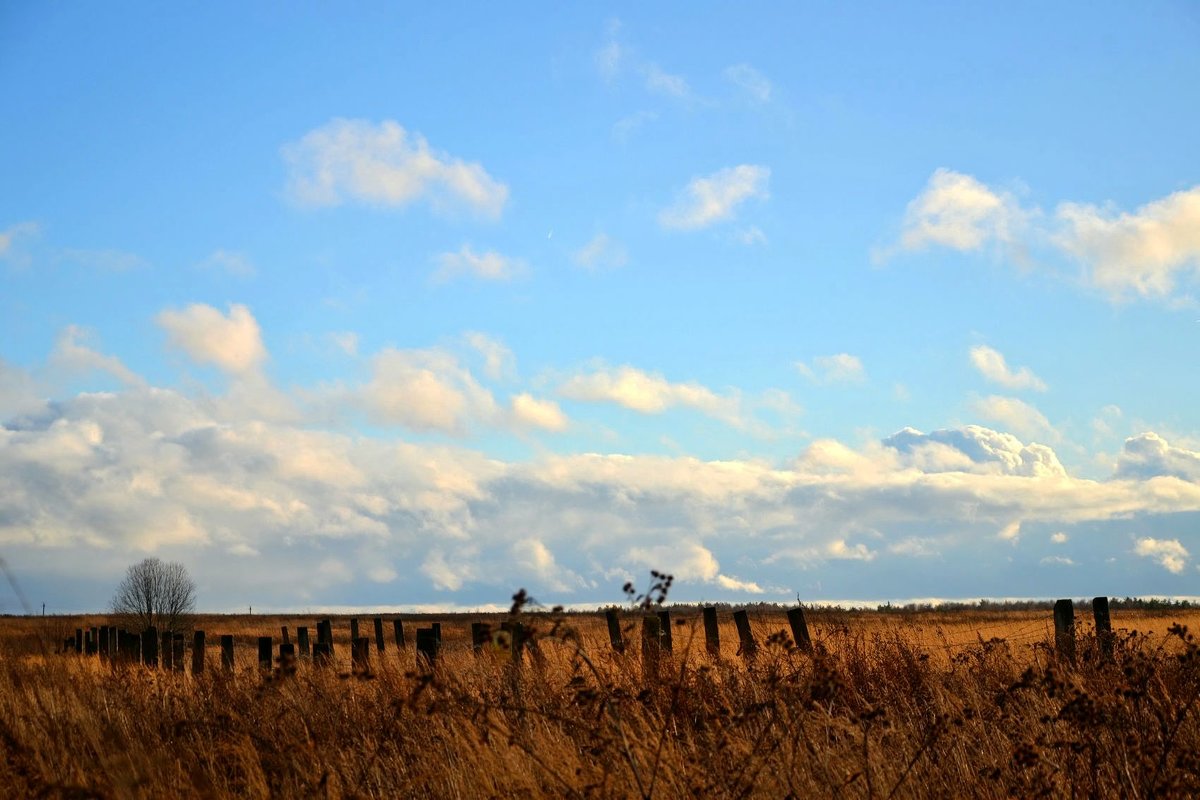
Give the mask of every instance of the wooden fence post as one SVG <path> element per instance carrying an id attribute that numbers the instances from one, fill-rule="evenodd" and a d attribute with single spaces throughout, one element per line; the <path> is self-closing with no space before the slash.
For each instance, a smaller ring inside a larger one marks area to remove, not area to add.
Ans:
<path id="1" fill-rule="evenodd" d="M 309 657 L 310 653 L 310 648 L 309 631 L 307 627 L 297 627 L 297 640 L 299 648 L 299 656 L 303 658 Z"/>
<path id="2" fill-rule="evenodd" d="M 669 610 L 663 610 L 656 613 L 660 622 L 660 642 L 663 653 L 673 653 L 673 641 L 671 619 Z"/>
<path id="3" fill-rule="evenodd" d="M 641 644 L 643 682 L 649 684 L 657 680 L 659 655 L 661 647 L 661 621 L 658 616 L 648 614 L 643 616 Z"/>
<path id="4" fill-rule="evenodd" d="M 317 641 L 313 647 L 313 661 L 315 665 L 322 667 L 329 666 L 332 662 L 332 655 L 330 651 L 329 643 L 324 641 Z"/>
<path id="5" fill-rule="evenodd" d="M 754 639 L 748 616 L 747 610 L 739 610 L 734 612 L 733 616 L 739 637 L 739 653 L 748 660 L 752 660 L 755 656 L 757 652 L 757 644 Z"/>
<path id="6" fill-rule="evenodd" d="M 158 665 L 158 631 L 153 627 L 149 627 L 143 633 L 141 637 L 141 649 L 143 662 L 146 666 L 156 668 Z"/>
<path id="7" fill-rule="evenodd" d="M 396 645 L 398 649 L 404 649 L 406 647 L 402 620 L 398 618 L 393 620 L 393 631 Z"/>
<path id="8" fill-rule="evenodd" d="M 330 619 L 325 619 L 318 623 L 318 643 L 323 642 L 326 644 L 328 651 L 327 655 L 331 660 L 335 655 L 332 631 L 332 625 Z"/>
<path id="9" fill-rule="evenodd" d="M 491 642 L 491 631 L 490 624 L 485 622 L 472 622 L 471 626 L 472 648 L 475 653 L 481 652 Z"/>
<path id="10" fill-rule="evenodd" d="M 205 652 L 205 633 L 201 630 L 196 630 L 193 636 L 192 671 L 193 675 L 198 675 L 202 674 L 204 670 Z"/>
<path id="11" fill-rule="evenodd" d="M 82 655 L 84 651 L 83 628 L 77 628 L 75 634 L 75 640 L 74 649 L 76 654 Z"/>
<path id="12" fill-rule="evenodd" d="M 186 647 L 184 635 L 182 633 L 174 634 L 173 645 L 174 650 L 173 657 L 173 663 L 175 671 L 182 672 L 185 670 L 185 659 Z"/>
<path id="13" fill-rule="evenodd" d="M 1056 650 L 1060 657 L 1064 658 L 1069 662 L 1074 663 L 1075 655 L 1074 612 L 1073 601 L 1069 599 L 1060 599 L 1054 605 L 1054 617 Z"/>
<path id="14" fill-rule="evenodd" d="M 618 653 L 624 653 L 625 648 L 623 640 L 618 612 L 614 609 L 608 609 L 605 613 L 610 642 L 612 649 Z"/>
<path id="15" fill-rule="evenodd" d="M 173 669 L 173 657 L 174 653 L 173 642 L 173 634 L 169 631 L 164 631 L 161 635 L 161 645 L 160 650 L 162 667 L 164 671 L 169 671 Z"/>
<path id="16" fill-rule="evenodd" d="M 352 649 L 352 673 L 359 675 L 366 675 L 370 673 L 370 641 L 369 637 L 360 637 L 353 640 Z"/>
<path id="17" fill-rule="evenodd" d="M 418 628 L 416 634 L 417 668 L 426 671 L 431 671 L 436 664 L 440 642 L 432 628 Z"/>
<path id="18" fill-rule="evenodd" d="M 235 665 L 234 642 L 234 636 L 226 634 L 220 636 L 222 668 L 227 671 L 232 671 Z"/>
<path id="19" fill-rule="evenodd" d="M 1108 596 L 1094 597 L 1092 604 L 1097 637 L 1102 659 L 1109 660 L 1113 657 L 1114 641 L 1112 630 Z"/>
<path id="20" fill-rule="evenodd" d="M 282 640 L 282 644 L 287 644 L 291 642 L 287 626 L 281 626 Z"/>
<path id="21" fill-rule="evenodd" d="M 109 650 L 110 627 L 106 625 L 99 628 L 99 638 L 98 649 L 100 660 L 107 661 L 110 655 Z"/>
<path id="22" fill-rule="evenodd" d="M 805 617 L 804 611 L 802 607 L 797 607 L 788 610 L 787 615 L 791 629 L 795 646 L 805 652 L 810 652 L 812 648 L 810 636 Z"/>
<path id="23" fill-rule="evenodd" d="M 706 647 L 706 651 L 713 656 L 720 656 L 720 637 L 717 611 L 714 606 L 708 606 L 703 609 L 703 618 Z"/>
<path id="24" fill-rule="evenodd" d="M 385 647 L 383 621 L 381 617 L 375 617 L 373 621 L 374 625 L 374 634 L 376 649 L 379 653 L 384 653 Z"/>
<path id="25" fill-rule="evenodd" d="M 431 628 L 438 643 L 440 647 L 442 640 L 442 627 L 440 622 L 431 622 Z"/>
<path id="26" fill-rule="evenodd" d="M 260 636 L 258 639 L 258 662 L 260 670 L 270 671 L 273 660 L 273 641 L 271 636 Z"/>
<path id="27" fill-rule="evenodd" d="M 356 618 L 351 618 L 350 622 L 351 638 L 352 643 L 358 639 L 360 635 L 359 626 L 359 620 Z"/>
<path id="28" fill-rule="evenodd" d="M 89 655 L 95 655 L 99 653 L 99 628 L 94 626 L 90 628 L 91 640 L 91 646 L 89 650 Z"/>
<path id="29" fill-rule="evenodd" d="M 279 646 L 279 665 L 281 674 L 291 673 L 295 671 L 296 661 L 295 644 L 290 642 L 281 642 Z"/>

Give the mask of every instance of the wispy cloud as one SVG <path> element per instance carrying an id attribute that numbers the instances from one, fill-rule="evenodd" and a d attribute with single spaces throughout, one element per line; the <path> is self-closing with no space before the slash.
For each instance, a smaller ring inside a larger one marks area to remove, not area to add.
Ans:
<path id="1" fill-rule="evenodd" d="M 970 348 L 969 354 L 972 365 L 989 381 L 1013 390 L 1030 389 L 1036 391 L 1045 391 L 1047 387 L 1045 383 L 1026 366 L 1015 370 L 1009 367 L 1003 354 L 991 347 L 981 345 Z"/>
<path id="2" fill-rule="evenodd" d="M 769 196 L 768 187 L 771 171 L 764 166 L 745 164 L 720 170 L 707 176 L 694 178 L 684 189 L 676 203 L 659 214 L 659 223 L 667 229 L 689 230 L 700 229 L 732 218 L 738 206 L 752 198 L 764 199 Z"/>
<path id="3" fill-rule="evenodd" d="M 985 397 L 975 397 L 971 403 L 971 410 L 983 419 L 994 422 L 1026 439 L 1039 439 L 1043 441 L 1058 442 L 1062 437 L 1045 416 L 1033 406 L 1020 399 L 995 395 L 990 395 Z"/>
<path id="4" fill-rule="evenodd" d="M 643 69 L 645 84 L 648 91 L 673 97 L 679 99 L 690 97 L 691 91 L 686 80 L 681 76 L 666 72 L 658 65 L 654 63 L 648 63 Z"/>
<path id="5" fill-rule="evenodd" d="M 773 88 L 769 79 L 759 71 L 748 64 L 740 63 L 726 68 L 723 73 L 726 79 L 735 85 L 753 101 L 760 104 L 769 102 L 772 98 Z"/>
<path id="6" fill-rule="evenodd" d="M 675 407 L 688 407 L 736 426 L 746 425 L 739 395 L 721 395 L 696 382 L 671 382 L 659 374 L 646 372 L 630 366 L 623 366 L 615 368 L 603 367 L 571 377 L 558 387 L 559 394 L 573 400 L 588 402 L 609 402 L 645 414 L 658 414 Z"/>
<path id="7" fill-rule="evenodd" d="M 796 368 L 800 373 L 813 382 L 825 385 L 863 383 L 867 377 L 866 371 L 859 357 L 845 353 L 815 357 L 810 365 L 804 362 L 796 362 Z"/>
<path id="8" fill-rule="evenodd" d="M 470 162 L 434 150 L 422 136 L 410 133 L 397 122 L 389 120 L 376 124 L 362 119 L 335 119 L 281 148 L 288 171 L 287 196 L 298 204 L 311 207 L 336 206 L 350 200 L 378 206 L 403 207 L 424 199 L 438 210 L 466 208 L 490 218 L 500 217 L 508 198 L 508 187 L 495 179 L 477 162 Z"/>
<path id="9" fill-rule="evenodd" d="M 507 257 L 495 251 L 476 252 L 469 244 L 464 244 L 459 251 L 439 254 L 435 259 L 437 267 L 429 279 L 434 283 L 445 283 L 461 276 L 468 276 L 487 281 L 508 281 L 525 274 L 529 270 L 524 260 Z"/>
<path id="10" fill-rule="evenodd" d="M 572 255 L 573 260 L 577 265 L 592 270 L 621 268 L 628 262 L 628 253 L 623 244 L 604 233 L 599 233 Z"/>
<path id="11" fill-rule="evenodd" d="M 230 275 L 240 278 L 250 278 L 255 276 L 257 271 L 251 259 L 245 254 L 240 252 L 218 249 L 198 264 L 201 269 L 225 272 Z"/>

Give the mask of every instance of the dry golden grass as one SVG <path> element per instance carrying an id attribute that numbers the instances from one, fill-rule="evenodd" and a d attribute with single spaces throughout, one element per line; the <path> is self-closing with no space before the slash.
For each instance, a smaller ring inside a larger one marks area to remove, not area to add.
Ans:
<path id="1" fill-rule="evenodd" d="M 471 653 L 468 617 L 443 617 L 443 656 L 432 674 L 418 669 L 410 642 L 421 620 L 405 617 L 410 649 L 397 651 L 390 641 L 382 657 L 372 649 L 370 675 L 350 675 L 347 618 L 336 618 L 336 667 L 322 670 L 304 659 L 262 677 L 255 662 L 255 637 L 306 624 L 315 638 L 315 618 L 197 617 L 210 642 L 206 673 L 199 676 L 112 665 L 52 650 L 77 624 L 100 625 L 105 619 L 0 619 L 0 794 L 16 797 L 580 797 L 1188 797 L 1200 796 L 1200 655 L 1180 623 L 1196 627 L 1200 619 L 1115 612 L 1116 653 L 1103 662 L 1087 625 L 1080 625 L 1077 667 L 1055 658 L 1049 612 L 890 613 L 813 611 L 808 616 L 817 652 L 808 655 L 789 648 L 782 612 L 750 613 L 761 649 L 751 664 L 738 656 L 733 622 L 723 613 L 721 657 L 707 656 L 696 611 L 676 611 L 673 656 L 662 658 L 657 677 L 645 676 L 636 645 L 624 656 L 612 653 L 600 615 L 522 615 L 538 632 L 538 655 L 527 653 L 518 667 L 500 649 Z M 232 674 L 221 671 L 215 641 L 222 632 L 237 636 L 238 662 Z M 640 614 L 626 614 L 627 637 L 633 638 Z"/>

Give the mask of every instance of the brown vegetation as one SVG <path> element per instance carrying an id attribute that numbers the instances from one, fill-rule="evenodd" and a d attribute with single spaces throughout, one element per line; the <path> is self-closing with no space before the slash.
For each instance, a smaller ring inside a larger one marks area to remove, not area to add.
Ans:
<path id="1" fill-rule="evenodd" d="M 694 797 L 998 798 L 1019 797 L 1194 797 L 1200 794 L 1200 654 L 1184 624 L 1200 620 L 1124 613 L 1113 617 L 1118 632 L 1113 660 L 1104 660 L 1085 626 L 1079 625 L 1077 666 L 1061 663 L 1054 654 L 1052 624 L 1046 611 L 885 613 L 813 611 L 809 617 L 816 653 L 792 650 L 781 611 L 750 613 L 761 648 L 751 664 L 738 655 L 732 622 L 722 614 L 722 655 L 707 656 L 698 612 L 675 610 L 674 655 L 662 657 L 656 677 L 644 675 L 637 646 L 623 656 L 612 653 L 601 615 L 521 615 L 538 633 L 538 648 L 515 665 L 501 647 L 472 653 L 468 623 L 481 617 L 443 617 L 443 656 L 434 672 L 418 670 L 413 648 L 371 653 L 371 673 L 352 676 L 346 619 L 336 620 L 336 665 L 324 670 L 305 660 L 277 665 L 265 679 L 256 668 L 254 638 L 315 620 L 272 617 L 201 617 L 194 620 L 213 643 L 221 632 L 237 635 L 238 664 L 225 674 L 211 644 L 205 674 L 167 673 L 52 652 L 80 620 L 12 618 L 0 621 L 0 793 L 16 797 Z M 624 615 L 627 638 L 640 631 L 640 611 Z"/>

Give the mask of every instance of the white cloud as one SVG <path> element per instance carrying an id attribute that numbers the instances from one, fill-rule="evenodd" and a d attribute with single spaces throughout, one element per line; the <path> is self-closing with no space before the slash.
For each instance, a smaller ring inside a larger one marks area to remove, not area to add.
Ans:
<path id="1" fill-rule="evenodd" d="M 773 88 L 770 81 L 759 71 L 747 64 L 742 63 L 726 68 L 723 73 L 726 79 L 738 86 L 748 97 L 757 103 L 766 103 L 771 100 Z"/>
<path id="2" fill-rule="evenodd" d="M 396 122 L 389 120 L 376 124 L 366 120 L 335 119 L 282 148 L 282 155 L 288 167 L 287 196 L 300 205 L 319 207 L 340 205 L 348 199 L 378 206 L 403 207 L 425 199 L 438 211 L 464 207 L 491 218 L 499 217 L 507 201 L 509 188 L 491 177 L 480 164 L 462 160 L 434 150 L 421 135 L 412 135 Z"/>
<path id="3" fill-rule="evenodd" d="M 1171 573 L 1179 574 L 1184 571 L 1190 554 L 1178 539 L 1156 539 L 1149 536 L 1136 540 L 1134 551 L 1136 555 L 1153 559 Z"/>
<path id="4" fill-rule="evenodd" d="M 142 385 L 144 381 L 114 356 L 102 354 L 89 346 L 87 341 L 90 337 L 89 332 L 77 326 L 71 325 L 64 329 L 58 338 L 52 358 L 54 363 L 72 370 L 83 372 L 94 370 L 106 373 L 116 378 L 124 384 L 133 386 Z"/>
<path id="5" fill-rule="evenodd" d="M 1065 544 L 1069 540 L 1069 536 L 1065 533 L 1060 531 L 1051 535 L 1050 541 L 1055 544 Z"/>
<path id="6" fill-rule="evenodd" d="M 862 383 L 867 379 L 866 371 L 859 357 L 845 353 L 841 353 L 833 355 L 815 357 L 811 366 L 803 362 L 797 362 L 795 367 L 807 378 L 817 383 L 825 385 Z"/>
<path id="7" fill-rule="evenodd" d="M 970 357 L 972 364 L 988 381 L 999 384 L 1011 390 L 1031 389 L 1037 391 L 1045 391 L 1047 387 L 1045 383 L 1027 367 L 1021 367 L 1014 371 L 1009 367 L 1003 354 L 991 347 L 981 345 L 970 348 Z"/>
<path id="8" fill-rule="evenodd" d="M 1146 432 L 1125 440 L 1122 450 L 1118 457 L 1115 477 L 1125 479 L 1138 479 L 1142 480 L 1163 476 L 1175 477 L 1187 481 L 1200 481 L 1200 452 L 1171 445 L 1160 436 L 1152 432 Z"/>
<path id="9" fill-rule="evenodd" d="M 527 273 L 527 266 L 523 260 L 506 257 L 495 251 L 476 253 L 470 245 L 464 244 L 458 252 L 445 252 L 436 257 L 437 268 L 430 278 L 433 283 L 444 283 L 463 275 L 471 276 L 482 280 L 495 281 L 507 281 Z"/>
<path id="10" fill-rule="evenodd" d="M 628 253 L 623 245 L 606 234 L 600 232 L 572 256 L 575 263 L 585 268 L 594 270 L 620 268 L 628 262 Z"/>
<path id="11" fill-rule="evenodd" d="M 745 164 L 734 167 L 722 169 L 708 176 L 694 178 L 688 185 L 675 205 L 662 211 L 659 216 L 659 222 L 665 228 L 685 230 L 695 230 L 732 218 L 737 207 L 748 199 L 755 198 L 764 199 L 768 197 L 769 169 L 763 166 Z"/>
<path id="12" fill-rule="evenodd" d="M 1130 296 L 1162 298 L 1171 294 L 1181 275 L 1195 276 L 1200 268 L 1200 186 L 1149 203 L 1133 212 L 1118 212 L 1086 204 L 1064 203 L 1058 207 L 1056 215 L 1063 228 L 1055 238 L 1057 244 L 1084 263 L 1086 280 L 1116 300 Z"/>
<path id="13" fill-rule="evenodd" d="M 463 435 L 472 423 L 496 419 L 497 408 L 493 397 L 452 354 L 437 349 L 405 350 L 386 348 L 372 358 L 372 379 L 360 392 L 361 401 L 376 421 L 387 424 L 398 424 L 417 431 L 436 431 L 457 435 Z"/>
<path id="14" fill-rule="evenodd" d="M 649 373 L 627 365 L 616 368 L 601 367 L 591 372 L 574 376 L 559 386 L 558 392 L 569 399 L 587 402 L 611 402 L 644 414 L 658 414 L 674 407 L 688 407 L 736 426 L 745 425 L 738 395 L 720 395 L 696 382 L 672 383 L 659 374 Z"/>
<path id="15" fill-rule="evenodd" d="M 1075 562 L 1070 557 L 1056 556 L 1047 556 L 1042 558 L 1039 563 L 1043 566 L 1074 566 Z"/>
<path id="16" fill-rule="evenodd" d="M 687 98 L 690 94 L 690 88 L 683 77 L 665 72 L 656 63 L 648 63 L 643 70 L 646 89 L 653 93 L 668 95 L 677 98 Z"/>
<path id="17" fill-rule="evenodd" d="M 515 422 L 522 427 L 529 427 L 558 432 L 568 428 L 569 420 L 556 403 L 549 400 L 538 399 L 527 393 L 521 393 L 512 398 L 512 415 Z"/>
<path id="18" fill-rule="evenodd" d="M 975 425 L 968 425 L 961 428 L 936 430 L 926 435 L 913 428 L 905 428 L 881 441 L 885 447 L 895 450 L 901 459 L 901 465 L 928 473 L 953 472 L 969 472 L 1036 477 L 1066 477 L 1066 472 L 1053 451 L 1045 445 L 1023 443 L 1015 436 Z M 1013 537 L 1019 529 L 1019 524 L 1013 528 Z"/>
<path id="19" fill-rule="evenodd" d="M 1026 439 L 1041 439 L 1046 441 L 1057 442 L 1061 437 L 1045 416 L 1033 406 L 1017 398 L 990 395 L 986 397 L 975 397 L 971 403 L 972 412 L 985 419 L 996 423 Z"/>
<path id="20" fill-rule="evenodd" d="M 463 337 L 467 344 L 484 358 L 484 374 L 493 380 L 504 380 L 512 378 L 516 371 L 516 361 L 513 352 L 502 342 L 479 332 L 466 332 Z"/>
<path id="21" fill-rule="evenodd" d="M 239 304 L 230 304 L 228 316 L 206 304 L 192 304 L 181 310 L 164 309 L 156 318 L 157 324 L 166 331 L 171 345 L 182 350 L 195 362 L 212 364 L 229 373 L 246 373 L 257 369 L 266 358 L 267 353 L 262 341 L 259 325 L 247 307 Z"/>
<path id="22" fill-rule="evenodd" d="M 1010 194 L 996 191 L 969 175 L 939 167 L 930 178 L 923 192 L 908 205 L 898 246 L 902 250 L 921 250 L 933 245 L 964 251 L 978 250 L 991 243 L 1006 247 L 1018 244 L 1030 216 Z"/>
<path id="23" fill-rule="evenodd" d="M 1021 521 L 1017 520 L 1009 523 L 1003 527 L 997 535 L 999 539 L 1015 543 L 1019 541 L 1021 525 Z"/>

